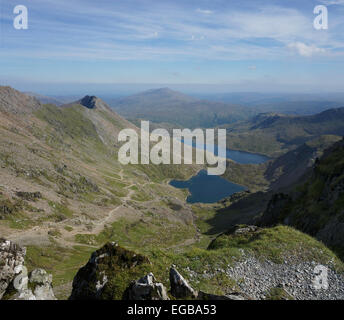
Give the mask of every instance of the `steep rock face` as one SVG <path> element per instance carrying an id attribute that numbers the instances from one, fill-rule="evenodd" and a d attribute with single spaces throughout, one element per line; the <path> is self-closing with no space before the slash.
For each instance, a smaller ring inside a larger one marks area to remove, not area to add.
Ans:
<path id="1" fill-rule="evenodd" d="M 314 166 L 316 159 L 322 156 L 323 152 L 336 142 L 341 140 L 340 136 L 328 135 L 323 135 L 305 143 L 294 150 L 288 152 L 269 163 L 267 168 L 264 174 L 267 180 L 271 182 L 270 189 L 276 192 L 281 189 L 285 189 L 296 183 Z"/>
<path id="2" fill-rule="evenodd" d="M 115 279 L 118 278 L 127 271 L 143 264 L 149 264 L 148 258 L 125 249 L 119 246 L 115 243 L 107 243 L 104 247 L 94 252 L 86 265 L 79 270 L 73 281 L 73 289 L 70 298 L 72 300 L 104 300 L 113 299 L 113 297 L 117 292 L 117 285 Z"/>
<path id="3" fill-rule="evenodd" d="M 123 298 L 126 300 L 169 300 L 166 289 L 162 283 L 157 283 L 153 273 L 149 273 L 149 274 L 136 281 L 133 281 L 127 289 L 125 293 Z"/>
<path id="4" fill-rule="evenodd" d="M 8 240 L 0 239 L 0 299 L 4 298 L 10 300 L 56 300 L 52 287 L 52 275 L 47 274 L 46 270 L 40 269 L 36 269 L 31 272 L 29 276 L 27 274 L 27 270 L 24 264 L 26 249 L 19 246 Z"/>
<path id="5" fill-rule="evenodd" d="M 292 226 L 315 237 L 330 246 L 334 246 L 341 250 L 344 249 L 344 138 L 325 151 L 323 156 L 316 162 L 308 178 L 305 182 L 294 186 L 291 192 L 284 194 L 278 194 L 274 195 L 261 219 L 259 224 L 263 226 L 269 226 L 281 223 Z"/>

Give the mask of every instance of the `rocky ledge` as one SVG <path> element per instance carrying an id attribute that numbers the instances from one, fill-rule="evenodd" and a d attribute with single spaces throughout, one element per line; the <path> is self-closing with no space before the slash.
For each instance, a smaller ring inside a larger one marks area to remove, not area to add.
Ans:
<path id="1" fill-rule="evenodd" d="M 172 297 L 178 299 L 217 300 L 242 300 L 248 298 L 240 293 L 235 293 L 223 296 L 216 295 L 194 290 L 177 270 L 174 265 L 170 269 L 169 278 L 171 288 L 169 292 L 163 284 L 157 281 L 154 275 L 150 272 L 137 280 L 129 280 L 133 275 L 138 274 L 144 270 L 149 270 L 151 266 L 149 259 L 143 256 L 121 247 L 116 243 L 112 242 L 107 244 L 102 248 L 94 252 L 86 265 L 79 270 L 73 281 L 73 288 L 70 300 L 110 300 L 114 299 L 135 300 L 168 300 Z"/>

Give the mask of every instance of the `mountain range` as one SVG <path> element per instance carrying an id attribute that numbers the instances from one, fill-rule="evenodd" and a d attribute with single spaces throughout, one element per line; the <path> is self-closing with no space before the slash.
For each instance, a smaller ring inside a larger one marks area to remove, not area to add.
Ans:
<path id="1" fill-rule="evenodd" d="M 249 121 L 224 126 L 227 130 L 227 144 L 228 148 L 243 150 L 260 153 L 275 157 L 294 149 L 306 142 L 322 135 L 331 135 L 344 136 L 344 128 L 343 124 L 344 118 L 344 107 L 340 108 L 330 109 L 314 115 L 304 116 L 294 116 L 272 113 L 260 114 Z"/>
<path id="2" fill-rule="evenodd" d="M 120 114 L 130 120 L 144 119 L 152 121 L 156 123 L 166 123 L 181 127 L 189 128 L 208 127 L 215 127 L 221 124 L 228 123 L 232 123 L 241 120 L 246 120 L 258 113 L 254 109 L 232 104 L 197 99 L 168 88 L 160 88 L 147 91 L 131 96 L 122 98 L 111 103 L 111 106 Z"/>
<path id="3" fill-rule="evenodd" d="M 0 297 L 15 299 L 19 296 L 12 289 L 14 271 L 12 265 L 25 263 L 32 279 L 37 272 L 45 276 L 42 268 L 53 275 L 53 282 L 47 281 L 47 295 L 61 299 L 87 297 L 91 299 L 128 299 L 139 294 L 136 289 L 143 286 L 149 293 L 142 298 L 177 299 L 328 299 L 326 292 L 314 291 L 309 285 L 315 264 L 327 265 L 334 284 L 330 294 L 337 299 L 343 298 L 341 289 L 344 285 L 341 276 L 344 265 L 342 261 L 343 160 L 343 108 L 331 109 L 312 116 L 292 116 L 273 113 L 256 115 L 248 120 L 227 124 L 229 141 L 234 136 L 240 148 L 249 150 L 259 138 L 266 148 L 261 151 L 275 156 L 262 165 L 243 165 L 231 162 L 224 177 L 251 188 L 214 204 L 187 204 L 188 191 L 169 186 L 170 179 L 186 180 L 203 168 L 199 165 L 122 165 L 116 158 L 120 145 L 115 138 L 121 129 L 128 128 L 139 131 L 134 124 L 115 112 L 99 97 L 88 95 L 71 103 L 58 105 L 42 103 L 36 98 L 9 87 L 0 87 L 0 236 L 11 241 L 0 240 L 0 266 L 9 266 L 0 270 Z M 150 111 L 150 101 L 155 100 L 159 106 L 159 97 L 166 113 L 172 96 L 177 110 L 183 115 L 181 104 L 185 103 L 193 109 L 194 117 L 198 122 L 196 105 L 203 102 L 164 89 L 159 92 L 151 91 L 145 104 Z M 30 287 L 30 297 L 40 297 L 38 287 Z M 210 105 L 206 103 L 199 108 L 201 116 Z M 133 97 L 133 104 L 140 99 Z M 306 281 L 300 285 L 300 277 Z"/>

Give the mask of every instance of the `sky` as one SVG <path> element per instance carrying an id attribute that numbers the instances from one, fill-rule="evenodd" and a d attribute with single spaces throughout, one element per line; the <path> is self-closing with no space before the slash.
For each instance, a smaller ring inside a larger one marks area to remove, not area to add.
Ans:
<path id="1" fill-rule="evenodd" d="M 0 85 L 10 85 L 23 91 L 33 91 L 45 94 L 76 94 L 86 89 L 92 93 L 117 93 L 166 86 L 184 91 L 205 92 L 236 92 L 240 91 L 271 92 L 343 92 L 344 76 L 344 0 L 206 0 L 111 0 L 0 0 Z M 13 27 L 14 7 L 19 4 L 28 7 L 28 30 L 17 30 Z M 316 16 L 313 11 L 316 5 L 325 5 L 328 10 L 328 30 L 316 30 L 312 24 Z"/>

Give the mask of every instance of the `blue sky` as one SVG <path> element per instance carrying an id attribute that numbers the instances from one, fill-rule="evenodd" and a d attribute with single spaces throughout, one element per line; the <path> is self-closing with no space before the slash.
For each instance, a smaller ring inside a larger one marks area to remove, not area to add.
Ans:
<path id="1" fill-rule="evenodd" d="M 276 0 L 255 0 L 236 1 L 224 0 L 171 1 L 143 0 L 98 1 L 84 0 L 17 0 L 0 0 L 0 84 L 8 84 L 23 90 L 31 90 L 43 93 L 76 93 L 82 86 L 99 90 L 115 91 L 133 88 L 167 86 L 174 88 L 197 91 L 249 91 L 278 92 L 285 91 L 296 92 L 343 91 L 344 75 L 344 0 L 300 0 L 296 1 Z M 14 30 L 13 25 L 13 8 L 18 4 L 26 5 L 29 12 L 29 30 Z M 313 8 L 320 4 L 327 5 L 329 13 L 329 30 L 315 30 L 313 26 Z"/>

